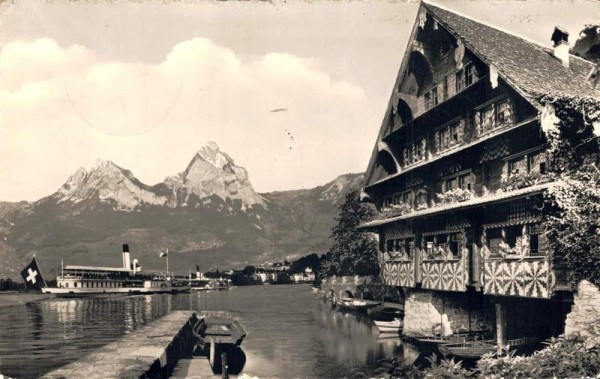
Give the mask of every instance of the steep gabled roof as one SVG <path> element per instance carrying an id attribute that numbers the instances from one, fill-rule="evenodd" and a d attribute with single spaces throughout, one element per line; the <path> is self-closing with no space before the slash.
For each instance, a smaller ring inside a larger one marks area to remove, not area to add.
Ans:
<path id="1" fill-rule="evenodd" d="M 495 67 L 501 77 L 509 84 L 529 100 L 533 100 L 540 95 L 574 96 L 600 98 L 600 88 L 595 90 L 586 78 L 593 67 L 592 63 L 570 54 L 570 68 L 564 67 L 561 62 L 552 55 L 552 49 L 457 14 L 426 2 L 421 4 L 435 20 L 458 38 L 462 40 L 466 47 L 487 64 Z"/>
<path id="2" fill-rule="evenodd" d="M 411 50 L 410 46 L 418 31 L 420 13 L 425 12 L 450 33 L 462 41 L 464 45 L 468 49 L 486 64 L 493 67 L 501 78 L 540 111 L 542 106 L 537 98 L 544 95 L 552 95 L 560 97 L 588 97 L 600 100 L 600 86 L 596 89 L 586 80 L 595 64 L 570 54 L 570 68 L 563 67 L 562 62 L 553 56 L 553 49 L 458 14 L 422 0 L 417 15 L 408 44 L 394 87 L 398 88 L 408 65 L 408 60 Z M 376 143 L 365 176 L 365 183 L 369 184 L 375 167 L 378 150 Z M 384 119 L 378 135 L 378 141 L 382 139 L 394 96 L 391 96 Z"/>

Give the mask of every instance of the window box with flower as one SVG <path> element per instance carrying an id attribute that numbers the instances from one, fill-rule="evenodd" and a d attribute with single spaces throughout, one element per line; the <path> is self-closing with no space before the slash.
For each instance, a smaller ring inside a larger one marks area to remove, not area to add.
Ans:
<path id="1" fill-rule="evenodd" d="M 520 173 L 512 174 L 508 176 L 502 176 L 501 181 L 501 189 L 505 192 L 512 191 L 548 182 L 550 179 L 547 175 L 543 174 L 538 171 L 534 171 L 529 173 Z"/>
<path id="2" fill-rule="evenodd" d="M 438 201 L 437 205 L 439 206 L 444 205 L 451 204 L 464 201 L 469 200 L 473 197 L 473 192 L 467 189 L 456 188 L 445 192 L 441 194 L 437 194 Z"/>
<path id="3" fill-rule="evenodd" d="M 413 206 L 408 203 L 400 203 L 398 204 L 392 204 L 382 209 L 381 214 L 382 218 L 387 218 L 401 216 L 413 212 Z"/>

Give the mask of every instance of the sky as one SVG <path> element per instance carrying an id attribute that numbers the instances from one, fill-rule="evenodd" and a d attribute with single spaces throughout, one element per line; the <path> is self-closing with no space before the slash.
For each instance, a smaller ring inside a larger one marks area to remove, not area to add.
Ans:
<path id="1" fill-rule="evenodd" d="M 377 136 L 415 17 L 418 1 L 277 1 L 266 2 L 158 1 L 104 1 L 18 0 L 0 3 L 0 201 L 36 200 L 55 192 L 80 166 L 90 170 L 98 159 L 109 160 L 130 171 L 145 184 L 152 185 L 183 171 L 196 152 L 209 141 L 215 141 L 238 165 L 247 169 L 251 183 L 258 192 L 310 188 L 325 184 L 341 174 L 365 171 Z M 434 3 L 549 46 L 554 25 L 566 27 L 573 43 L 584 24 L 600 23 L 600 2 L 559 0 L 493 1 L 439 0 Z"/>

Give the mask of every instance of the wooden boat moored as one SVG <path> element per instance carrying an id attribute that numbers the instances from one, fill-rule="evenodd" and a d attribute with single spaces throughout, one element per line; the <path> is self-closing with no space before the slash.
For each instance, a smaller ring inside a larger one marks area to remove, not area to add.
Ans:
<path id="1" fill-rule="evenodd" d="M 402 318 L 404 315 L 404 311 L 399 308 L 383 306 L 384 305 L 379 305 L 367 310 L 368 315 L 375 320 L 392 321 L 397 318 Z"/>
<path id="2" fill-rule="evenodd" d="M 395 319 L 391 321 L 374 320 L 375 325 L 380 332 L 387 332 L 398 333 L 402 330 L 403 324 L 403 323 L 402 319 L 398 318 Z"/>
<path id="3" fill-rule="evenodd" d="M 353 298 L 340 298 L 335 303 L 339 309 L 348 311 L 365 312 L 370 308 L 374 307 L 380 304 L 380 303 L 376 301 L 355 299 Z"/>
<path id="4" fill-rule="evenodd" d="M 439 344 L 438 349 L 443 356 L 452 356 L 457 358 L 470 359 L 479 359 L 483 355 L 487 353 L 493 353 L 497 352 L 496 340 L 484 340 L 482 341 L 466 341 L 458 343 Z M 541 341 L 541 339 L 536 337 L 527 337 L 518 339 L 506 340 L 505 349 L 509 351 L 515 351 L 518 353 L 522 350 L 535 345 Z"/>
<path id="5" fill-rule="evenodd" d="M 483 355 L 487 353 L 494 353 L 497 349 L 493 341 L 465 341 L 467 342 L 457 343 L 441 344 L 437 347 L 439 351 L 444 357 L 451 356 L 464 359 L 479 359 Z"/>

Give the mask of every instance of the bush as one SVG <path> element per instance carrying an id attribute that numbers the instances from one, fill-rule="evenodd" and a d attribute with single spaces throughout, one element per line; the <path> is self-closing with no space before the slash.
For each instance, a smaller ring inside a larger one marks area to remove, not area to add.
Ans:
<path id="1" fill-rule="evenodd" d="M 518 356 L 511 354 L 497 358 L 494 354 L 486 354 L 478 362 L 476 367 L 472 369 L 464 369 L 460 361 L 448 360 L 437 361 L 435 354 L 426 359 L 430 362 L 430 367 L 421 370 L 412 366 L 408 366 L 391 359 L 380 360 L 380 366 L 374 371 L 374 375 L 364 377 L 400 378 L 421 379 L 470 379 L 474 378 L 497 379 L 558 378 L 586 378 L 597 377 L 600 373 L 600 347 L 586 349 L 584 340 L 578 336 L 573 338 L 553 338 L 547 344 L 548 346 L 530 356 Z"/>

